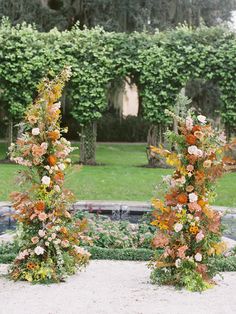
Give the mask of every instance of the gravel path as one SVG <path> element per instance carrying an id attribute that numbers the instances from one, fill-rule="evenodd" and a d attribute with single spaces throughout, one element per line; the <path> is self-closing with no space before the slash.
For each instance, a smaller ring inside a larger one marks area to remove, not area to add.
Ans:
<path id="1" fill-rule="evenodd" d="M 66 283 L 55 284 L 47 286 L 39 285 L 33 285 L 23 282 L 13 282 L 6 279 L 3 275 L 6 271 L 6 265 L 0 265 L 0 272 L 2 275 L 0 278 L 0 314 L 186 314 L 230 314 L 236 313 L 236 300 L 235 296 L 236 286 L 236 273 L 224 273 L 224 279 L 217 278 L 218 286 L 201 294 L 188 292 L 184 290 L 178 291 L 170 287 L 157 287 L 149 283 L 149 271 L 146 266 L 146 262 L 114 261 L 92 261 L 87 269 L 69 278 Z"/>

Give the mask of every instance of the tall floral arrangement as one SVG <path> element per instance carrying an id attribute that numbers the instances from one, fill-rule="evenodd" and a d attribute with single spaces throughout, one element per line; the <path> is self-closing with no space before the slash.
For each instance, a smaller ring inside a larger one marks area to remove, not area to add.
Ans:
<path id="1" fill-rule="evenodd" d="M 168 132 L 167 136 L 175 150 L 171 152 L 161 147 L 150 147 L 153 152 L 165 158 L 167 163 L 176 168 L 172 176 L 168 176 L 164 179 L 168 186 L 164 201 L 157 199 L 153 199 L 153 221 L 150 223 L 158 228 L 153 241 L 153 247 L 158 248 L 156 258 L 150 263 L 153 268 L 151 277 L 154 282 L 161 284 L 167 284 L 185 287 L 190 290 L 204 290 L 214 283 L 212 279 L 215 273 L 210 265 L 210 257 L 216 254 L 221 254 L 225 249 L 225 245 L 221 240 L 221 217 L 220 213 L 212 209 L 209 203 L 215 195 L 214 188 L 214 181 L 223 173 L 222 154 L 222 148 L 226 142 L 223 134 L 214 130 L 204 115 L 195 115 L 189 111 L 185 119 L 167 111 L 168 115 L 172 116 L 178 124 L 178 133 Z"/>
<path id="2" fill-rule="evenodd" d="M 69 210 L 73 197 L 71 192 L 63 188 L 65 170 L 71 162 L 68 156 L 73 149 L 68 141 L 60 134 L 65 131 L 60 128 L 61 110 L 58 100 L 61 96 L 64 85 L 69 79 L 71 75 L 70 68 L 65 68 L 59 75 L 52 80 L 44 79 L 40 84 L 38 90 L 38 96 L 33 104 L 28 107 L 22 127 L 22 133 L 15 143 L 10 146 L 10 160 L 27 167 L 20 172 L 19 183 L 25 187 L 24 192 L 15 192 L 11 195 L 18 222 L 18 237 L 20 250 L 10 269 L 10 276 L 15 280 L 25 280 L 35 282 L 57 282 L 63 280 L 66 276 L 75 272 L 79 267 L 87 264 L 90 254 L 80 247 L 81 224 L 74 223 Z"/>

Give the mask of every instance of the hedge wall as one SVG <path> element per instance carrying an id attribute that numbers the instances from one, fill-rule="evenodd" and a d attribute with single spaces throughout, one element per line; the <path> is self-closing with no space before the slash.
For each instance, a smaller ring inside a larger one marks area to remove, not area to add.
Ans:
<path id="1" fill-rule="evenodd" d="M 236 95 L 235 91 L 236 83 L 235 77 L 236 69 L 236 43 L 235 34 L 226 29 L 218 27 L 214 28 L 203 27 L 195 30 L 183 26 L 174 30 L 152 35 L 145 33 L 136 33 L 129 34 L 106 32 L 100 28 L 80 30 L 77 25 L 70 31 L 59 32 L 55 29 L 47 33 L 40 33 L 32 26 L 24 24 L 13 27 L 4 19 L 0 27 L 0 100 L 2 111 L 7 115 L 9 120 L 18 121 L 21 117 L 26 107 L 31 101 L 35 93 L 37 83 L 45 74 L 58 72 L 64 64 L 72 65 L 73 75 L 71 81 L 67 87 L 65 101 L 73 117 L 84 127 L 84 131 L 100 118 L 107 107 L 107 89 L 114 80 L 129 76 L 138 86 L 140 95 L 142 116 L 150 123 L 156 125 L 165 125 L 168 121 L 163 109 L 174 106 L 176 96 L 180 90 L 190 79 L 200 78 L 218 83 L 221 93 L 222 109 L 219 113 L 228 130 L 235 130 L 236 120 Z M 96 136 L 95 127 L 91 137 Z"/>

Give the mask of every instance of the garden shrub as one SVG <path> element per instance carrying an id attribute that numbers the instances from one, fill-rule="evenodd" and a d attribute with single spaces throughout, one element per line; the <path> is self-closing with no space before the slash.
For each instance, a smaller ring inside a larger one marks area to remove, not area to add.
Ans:
<path id="1" fill-rule="evenodd" d="M 38 32 L 34 27 L 24 24 L 13 27 L 5 19 L 0 27 L 0 76 L 1 86 L 0 101 L 5 113 L 10 120 L 19 121 L 36 90 L 36 84 L 50 69 L 50 73 L 57 73 L 59 68 L 66 64 L 72 65 L 73 75 L 64 95 L 64 99 L 69 111 L 80 125 L 82 133 L 88 144 L 81 146 L 90 151 L 90 159 L 95 160 L 94 154 L 95 130 L 90 137 L 89 127 L 93 129 L 108 107 L 107 92 L 114 81 L 123 80 L 128 77 L 138 86 L 140 103 L 140 112 L 142 116 L 148 123 L 158 127 L 162 132 L 170 122 L 169 117 L 165 114 L 164 109 L 172 109 L 177 94 L 189 81 L 194 79 L 216 83 L 219 88 L 221 106 L 218 113 L 222 123 L 226 126 L 228 138 L 235 132 L 236 113 L 235 108 L 235 72 L 236 46 L 235 33 L 220 27 L 209 28 L 203 27 L 194 30 L 183 26 L 171 31 L 157 33 L 150 35 L 145 32 L 128 34 L 112 33 L 106 32 L 100 28 L 80 30 L 77 24 L 71 31 L 60 32 L 54 29 L 47 33 Z"/>
<path id="2" fill-rule="evenodd" d="M 99 215 L 90 214 L 80 211 L 75 214 L 75 217 L 80 219 L 81 223 L 85 219 L 88 225 L 86 235 L 82 244 L 86 246 L 89 243 L 94 246 L 102 248 L 115 249 L 123 249 L 130 248 L 137 249 L 142 248 L 151 249 L 151 242 L 155 228 L 147 224 L 145 220 L 138 224 L 132 224 L 127 221 L 114 221 L 109 218 Z"/>

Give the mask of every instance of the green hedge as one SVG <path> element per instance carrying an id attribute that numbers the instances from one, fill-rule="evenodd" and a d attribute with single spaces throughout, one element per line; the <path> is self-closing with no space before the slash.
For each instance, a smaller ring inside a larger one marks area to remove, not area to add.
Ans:
<path id="1" fill-rule="evenodd" d="M 169 120 L 163 110 L 167 108 L 171 109 L 180 90 L 191 79 L 200 79 L 213 82 L 219 85 L 222 108 L 220 114 L 228 127 L 235 128 L 236 117 L 235 96 L 236 40 L 235 33 L 221 27 L 190 29 L 185 26 L 179 27 L 174 30 L 158 33 L 151 35 L 144 32 L 127 34 L 105 32 L 102 28 L 87 29 L 81 30 L 77 24 L 70 31 L 60 32 L 55 29 L 47 33 L 39 32 L 33 27 L 24 23 L 13 27 L 6 19 L 0 25 L 0 80 L 1 84 L 0 103 L 7 117 L 14 120 L 21 119 L 27 105 L 31 102 L 35 92 L 37 84 L 51 69 L 51 73 L 58 73 L 65 64 L 72 66 L 73 75 L 66 89 L 66 100 L 69 111 L 80 124 L 88 124 L 101 118 L 108 105 L 107 92 L 115 80 L 123 80 L 129 76 L 138 87 L 141 104 L 141 114 L 149 122 L 156 124 L 166 124 Z"/>
<path id="2" fill-rule="evenodd" d="M 113 249 L 97 247 L 86 247 L 91 254 L 92 255 L 92 259 L 97 260 L 115 260 L 138 261 L 147 261 L 151 260 L 154 254 L 154 251 L 147 249 L 135 249 L 131 248 L 119 249 Z M 217 257 L 211 258 L 210 263 L 216 270 L 221 272 L 228 271 L 236 271 L 236 256 L 222 257 Z M 6 244 L 0 245 L 0 263 L 4 264 L 12 262 L 17 254 L 17 247 L 15 243 L 11 244 Z"/>
<path id="3" fill-rule="evenodd" d="M 153 251 L 149 249 L 134 249 L 130 248 L 120 249 L 114 249 L 95 247 L 87 247 L 88 251 L 92 254 L 92 259 L 117 260 L 124 260 L 143 261 L 147 261 L 151 259 L 153 255 Z"/>

